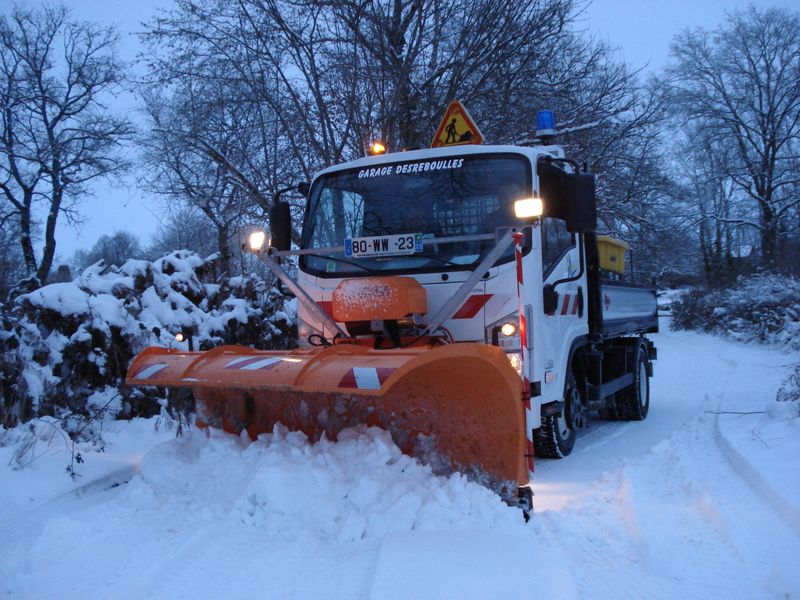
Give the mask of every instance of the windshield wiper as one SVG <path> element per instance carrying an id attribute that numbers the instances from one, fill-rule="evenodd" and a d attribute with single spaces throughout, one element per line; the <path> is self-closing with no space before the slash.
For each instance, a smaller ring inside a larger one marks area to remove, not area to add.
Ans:
<path id="1" fill-rule="evenodd" d="M 350 265 L 357 267 L 371 274 L 381 274 L 381 271 L 367 267 L 356 262 L 346 259 L 328 255 L 324 255 L 311 253 L 306 253 L 305 256 L 316 257 L 325 260 L 330 260 L 332 261 Z"/>
<path id="2" fill-rule="evenodd" d="M 305 256 L 314 257 L 325 260 L 330 260 L 336 262 L 354 266 L 370 274 L 384 275 L 384 269 L 376 269 L 365 266 L 357 262 L 343 258 L 327 255 L 312 253 L 304 253 Z M 470 265 L 456 262 L 434 255 L 416 254 L 414 255 L 403 255 L 387 257 L 380 257 L 383 258 L 399 259 L 408 258 L 423 259 L 433 261 L 445 265 L 457 267 L 465 267 Z"/>
<path id="3" fill-rule="evenodd" d="M 454 262 L 448 259 L 443 258 L 435 255 L 427 255 L 423 254 L 419 256 L 422 258 L 429 259 L 434 261 L 438 261 L 439 263 L 451 266 L 462 267 L 469 266 L 469 262 L 468 264 Z"/>

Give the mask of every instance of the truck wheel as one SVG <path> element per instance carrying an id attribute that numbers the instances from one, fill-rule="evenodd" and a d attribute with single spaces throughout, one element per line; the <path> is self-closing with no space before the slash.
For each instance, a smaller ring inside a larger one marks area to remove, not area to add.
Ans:
<path id="1" fill-rule="evenodd" d="M 615 407 L 610 408 L 599 409 L 599 418 L 606 420 L 619 420 L 620 418 L 617 411 Z"/>
<path id="2" fill-rule="evenodd" d="M 580 394 L 573 375 L 569 374 L 565 392 L 565 406 L 558 415 L 550 415 L 542 418 L 542 424 L 540 428 L 534 431 L 534 446 L 536 455 L 545 458 L 562 458 L 568 456 L 572 451 L 574 446 L 578 428 L 585 426 L 585 415 L 581 403 Z"/>
<path id="3" fill-rule="evenodd" d="M 633 385 L 619 393 L 625 419 L 638 421 L 646 419 L 649 409 L 649 395 L 650 397 L 648 370 L 648 361 L 647 350 L 643 344 L 637 345 L 637 354 Z"/>

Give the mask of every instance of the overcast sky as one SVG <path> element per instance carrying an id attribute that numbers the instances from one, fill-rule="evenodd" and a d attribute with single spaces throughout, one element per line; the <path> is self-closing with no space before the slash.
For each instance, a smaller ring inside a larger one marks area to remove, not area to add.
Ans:
<path id="1" fill-rule="evenodd" d="M 643 67 L 656 72 L 667 63 L 671 36 L 685 28 L 715 28 L 722 20 L 726 10 L 747 7 L 748 0 L 594 0 L 582 17 L 582 27 L 619 49 L 620 57 L 636 68 Z M 58 257 L 68 258 L 78 249 L 91 247 L 101 235 L 123 230 L 135 233 L 145 245 L 158 226 L 161 211 L 159 202 L 137 190 L 135 179 L 130 176 L 120 188 L 101 183 L 96 186 L 96 196 L 85 201 L 82 206 L 86 222 L 77 229 L 69 227 L 62 222 L 57 231 Z M 68 0 L 66 4 L 77 18 L 99 21 L 117 25 L 123 37 L 122 58 L 132 62 L 138 49 L 138 42 L 133 34 L 140 29 L 139 23 L 155 14 L 158 8 L 172 5 L 168 0 Z M 797 8 L 798 0 L 762 0 L 754 3 L 760 6 L 782 6 Z M 131 99 L 127 97 L 118 99 L 118 108 L 133 111 Z M 31 0 L 23 0 L 22 5 L 31 6 L 40 4 Z"/>

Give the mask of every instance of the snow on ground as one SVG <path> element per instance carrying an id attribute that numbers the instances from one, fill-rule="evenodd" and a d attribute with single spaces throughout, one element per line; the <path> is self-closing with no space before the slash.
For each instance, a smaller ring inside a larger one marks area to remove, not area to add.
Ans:
<path id="1" fill-rule="evenodd" d="M 534 519 L 525 525 L 518 510 L 505 506 L 495 495 L 457 475 L 445 479 L 400 453 L 383 432 L 373 429 L 354 430 L 338 443 L 308 444 L 301 435 L 278 430 L 253 443 L 230 436 L 193 431 L 179 439 L 163 427 L 156 433 L 153 421 L 107 422 L 102 453 L 83 448 L 77 483 L 63 473 L 70 454 L 62 439 L 36 445 L 30 467 L 16 471 L 5 467 L 19 443 L 0 448 L 0 594 L 15 598 L 346 598 L 350 599 L 535 597 L 572 598 L 800 598 L 800 573 L 796 567 L 800 546 L 800 473 L 796 466 L 800 424 L 794 403 L 774 403 L 775 390 L 799 355 L 682 331 L 654 335 L 658 350 L 650 416 L 644 423 L 593 422 L 567 460 L 538 462 Z"/>

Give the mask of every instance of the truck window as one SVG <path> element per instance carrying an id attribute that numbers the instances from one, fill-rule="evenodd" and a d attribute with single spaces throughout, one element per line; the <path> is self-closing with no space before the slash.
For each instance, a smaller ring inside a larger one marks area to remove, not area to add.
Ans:
<path id="1" fill-rule="evenodd" d="M 319 237 L 323 244 L 330 245 L 335 245 L 346 237 L 361 235 L 364 207 L 363 197 L 358 193 L 330 188 L 323 191 L 324 200 L 320 205 L 321 216 L 318 233 Z"/>
<path id="2" fill-rule="evenodd" d="M 419 233 L 429 238 L 495 233 L 497 228 L 517 225 L 513 207 L 514 201 L 531 193 L 530 162 L 522 155 L 498 154 L 424 159 L 394 163 L 375 162 L 375 166 L 330 173 L 319 178 L 311 191 L 302 248 L 321 248 L 341 246 L 347 237 L 368 237 L 412 233 Z M 477 264 L 494 245 L 492 241 L 473 240 L 425 245 L 422 252 L 394 257 L 367 257 L 346 261 L 329 259 L 345 258 L 343 253 L 301 257 L 300 268 L 308 272 L 324 276 L 364 274 L 366 269 L 391 273 L 433 271 L 448 269 L 467 269 Z M 513 260 L 514 250 L 510 247 L 499 263 Z"/>
<path id="3" fill-rule="evenodd" d="M 575 243 L 574 239 L 574 235 L 568 232 L 566 226 L 566 221 L 562 219 L 550 217 L 546 217 L 542 219 L 542 251 L 543 273 L 545 279 L 567 251 L 574 247 Z"/>

